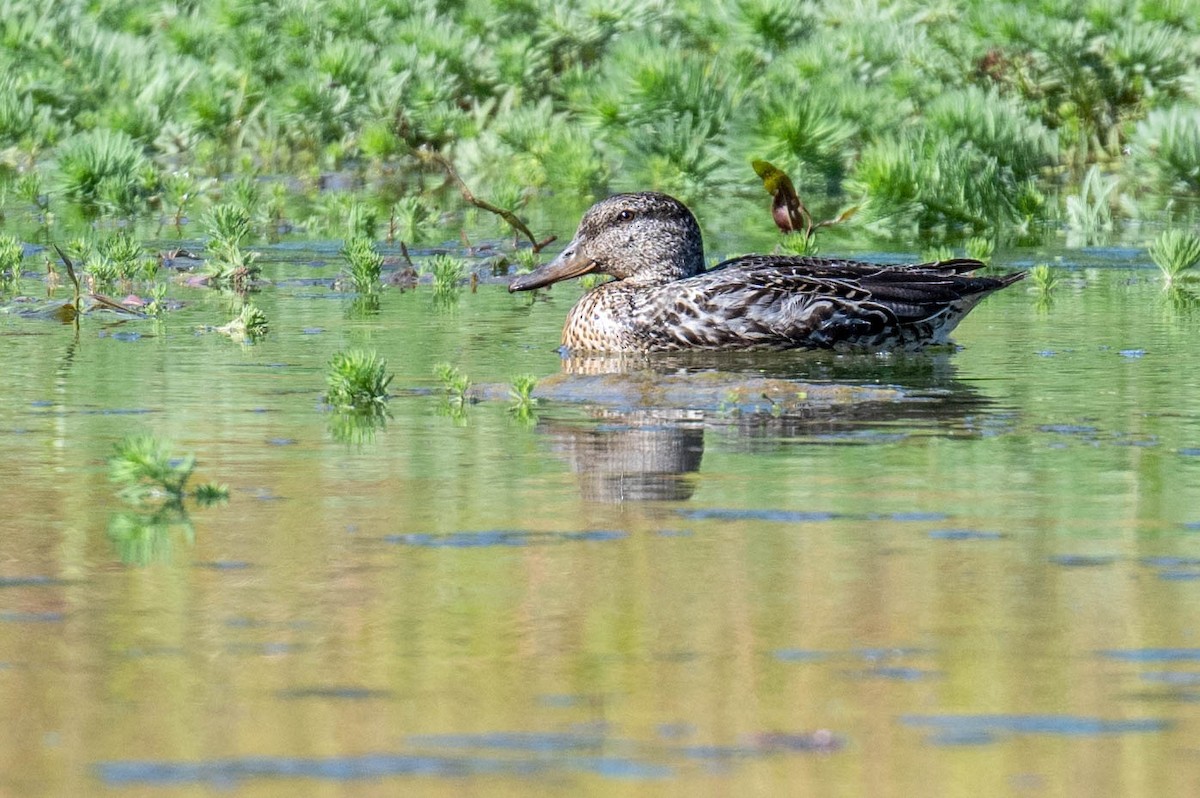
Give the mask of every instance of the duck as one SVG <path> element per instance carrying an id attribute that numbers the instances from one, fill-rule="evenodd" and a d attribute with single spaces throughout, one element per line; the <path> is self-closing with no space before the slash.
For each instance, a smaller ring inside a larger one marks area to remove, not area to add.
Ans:
<path id="1" fill-rule="evenodd" d="M 594 204 L 583 216 L 574 237 L 553 260 L 509 282 L 509 292 L 528 291 L 591 273 L 613 277 L 586 293 L 569 312 L 562 333 L 562 353 L 628 354 L 686 350 L 825 349 L 849 351 L 910 351 L 947 343 L 949 334 L 984 297 L 1026 277 L 1025 271 L 998 276 L 972 276 L 984 264 L 976 259 L 958 258 L 915 264 L 883 265 L 840 258 L 758 254 L 735 257 L 706 269 L 701 229 L 693 213 L 679 200 L 661 192 L 616 193 Z"/>

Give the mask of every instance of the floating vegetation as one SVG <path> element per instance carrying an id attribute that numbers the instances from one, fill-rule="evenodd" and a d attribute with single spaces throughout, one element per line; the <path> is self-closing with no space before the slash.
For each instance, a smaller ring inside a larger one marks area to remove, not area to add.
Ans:
<path id="1" fill-rule="evenodd" d="M 336 353 L 330 361 L 326 378 L 327 389 L 324 401 L 336 410 L 370 413 L 383 413 L 389 397 L 387 391 L 393 377 L 387 373 L 387 362 L 376 353 L 356 349 Z"/>
<path id="2" fill-rule="evenodd" d="M 1149 248 L 1149 255 L 1162 272 L 1166 283 L 1170 285 L 1175 281 L 1193 278 L 1195 275 L 1191 271 L 1200 261 L 1200 236 L 1190 232 L 1178 229 L 1173 229 L 1162 232 Z"/>
<path id="3" fill-rule="evenodd" d="M 253 343 L 267 334 L 269 328 L 267 316 L 260 308 L 248 299 L 242 303 L 238 316 L 225 325 L 215 328 L 217 332 L 227 335 L 235 341 Z"/>
<path id="4" fill-rule="evenodd" d="M 383 258 L 369 238 L 359 236 L 346 240 L 341 253 L 347 265 L 347 275 L 359 294 L 373 294 L 380 288 L 380 277 L 382 272 Z"/>
<path id="5" fill-rule="evenodd" d="M 228 498 L 228 490 L 223 486 L 207 483 L 188 493 L 187 484 L 197 463 L 193 454 L 177 457 L 172 454 L 170 443 L 150 435 L 135 435 L 126 438 L 117 444 L 114 455 L 109 460 L 110 480 L 120 486 L 119 496 L 133 503 L 142 503 L 149 499 L 162 499 L 168 502 L 180 503 L 190 495 L 203 505 Z"/>

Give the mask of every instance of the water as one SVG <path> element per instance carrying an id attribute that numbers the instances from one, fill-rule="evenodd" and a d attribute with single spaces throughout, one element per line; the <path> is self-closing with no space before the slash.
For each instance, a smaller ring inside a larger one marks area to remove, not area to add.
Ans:
<path id="1" fill-rule="evenodd" d="M 84 318 L 79 331 L 46 319 L 0 315 L 6 377 L 0 416 L 2 512 L 0 527 L 0 794 L 621 795 L 1184 795 L 1197 789 L 1200 682 L 1200 314 L 1166 301 L 1155 274 L 1111 253 L 1073 255 L 1071 278 L 1042 310 L 1022 285 L 987 300 L 958 330 L 961 351 L 911 358 L 845 357 L 803 353 L 661 362 L 636 374 L 577 373 L 543 380 L 534 422 L 509 412 L 505 386 L 515 374 L 558 375 L 557 330 L 578 289 L 562 285 L 532 301 L 491 284 L 438 304 L 428 288 L 385 291 L 377 314 L 358 312 L 318 281 L 332 272 L 289 250 L 267 265 L 278 286 L 255 298 L 271 320 L 271 335 L 253 347 L 201 330 L 233 316 L 229 300 L 205 289 L 172 289 L 187 304 L 161 324 Z M 107 479 L 106 460 L 118 439 L 148 430 L 198 457 L 196 478 L 229 484 L 228 505 L 188 508 L 187 518 L 127 507 Z M 348 345 L 378 349 L 396 376 L 386 425 L 349 435 L 320 404 L 325 363 Z M 484 400 L 451 413 L 432 373 L 445 360 L 471 376 Z"/>

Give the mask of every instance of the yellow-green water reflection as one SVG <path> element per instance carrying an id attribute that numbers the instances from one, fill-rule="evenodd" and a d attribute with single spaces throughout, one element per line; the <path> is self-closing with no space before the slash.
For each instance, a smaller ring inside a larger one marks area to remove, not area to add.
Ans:
<path id="1" fill-rule="evenodd" d="M 1 794 L 599 795 L 1183 795 L 1195 790 L 1200 688 L 1200 455 L 1197 318 L 1161 302 L 1156 284 L 1116 271 L 1097 273 L 1041 313 L 1021 290 L 990 298 L 957 334 L 964 349 L 918 368 L 783 355 L 786 376 L 896 386 L 925 400 L 781 417 L 726 408 L 542 402 L 534 425 L 517 421 L 501 401 L 469 405 L 462 420 L 441 412 L 432 364 L 452 361 L 480 384 L 560 370 L 553 346 L 570 291 L 530 304 L 488 285 L 439 314 L 422 292 L 385 294 L 378 314 L 347 322 L 340 302 L 280 289 L 257 300 L 272 319 L 272 335 L 252 348 L 193 331 L 214 299 L 197 291 L 189 309 L 129 341 L 84 320 L 77 340 L 68 326 L 2 317 L 8 381 L 0 417 L 3 560 L 0 565 Z M 142 566 L 126 565 L 108 530 L 123 511 L 104 464 L 115 441 L 140 430 L 170 438 L 198 458 L 197 476 L 230 484 L 229 505 L 189 510 L 194 539 L 176 525 Z M 378 348 L 396 373 L 390 420 L 360 441 L 341 443 L 319 405 L 324 363 L 346 345 Z"/>

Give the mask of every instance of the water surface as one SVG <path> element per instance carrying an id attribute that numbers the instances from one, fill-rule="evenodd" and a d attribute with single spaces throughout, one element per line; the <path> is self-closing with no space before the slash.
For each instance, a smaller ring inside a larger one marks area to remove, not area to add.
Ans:
<path id="1" fill-rule="evenodd" d="M 0 794 L 605 795 L 1185 795 L 1199 784 L 1200 680 L 1200 357 L 1198 312 L 1168 301 L 1142 255 L 1069 253 L 1071 277 L 1046 308 L 1021 286 L 988 299 L 958 330 L 960 350 L 901 358 L 796 354 L 658 362 L 620 374 L 568 373 L 553 348 L 577 287 L 512 297 L 496 284 L 438 302 L 427 287 L 385 290 L 376 312 L 328 289 L 322 256 L 283 250 L 265 256 L 274 285 L 255 297 L 272 322 L 269 337 L 251 347 L 199 329 L 230 318 L 231 299 L 203 289 L 172 289 L 186 305 L 160 324 L 85 317 L 78 330 L 46 319 L 0 314 L 7 380 L 0 416 L 1 557 L 0 562 Z M 173 517 L 125 506 L 106 477 L 113 443 L 142 430 L 168 438 L 198 458 L 197 477 L 229 484 L 230 503 Z M 396 376 L 386 424 L 348 432 L 320 403 L 325 363 L 349 345 L 379 350 Z M 483 388 L 462 413 L 449 408 L 433 375 L 436 362 L 453 362 Z M 523 372 L 544 377 L 534 420 L 509 412 L 504 385 Z"/>

